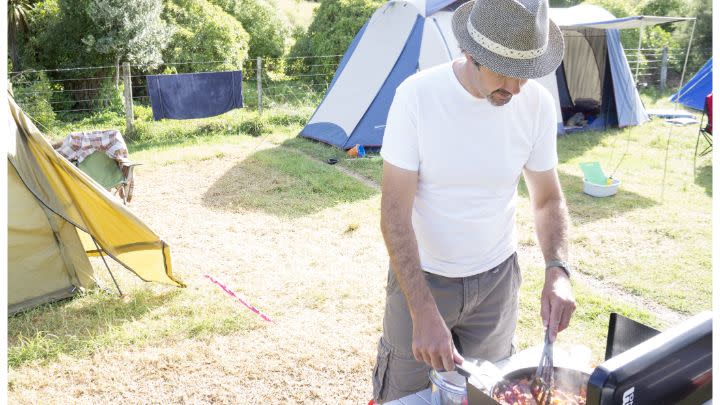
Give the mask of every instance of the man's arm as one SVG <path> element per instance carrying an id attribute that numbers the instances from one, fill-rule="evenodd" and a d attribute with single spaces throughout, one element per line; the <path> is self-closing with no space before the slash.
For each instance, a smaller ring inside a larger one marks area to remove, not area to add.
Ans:
<path id="1" fill-rule="evenodd" d="M 532 204 L 538 240 L 546 263 L 555 260 L 568 260 L 568 230 L 569 218 L 565 201 L 560 184 L 556 169 L 546 171 L 536 172 L 525 169 L 524 173 Z M 553 267 L 546 270 L 544 287 L 541 296 L 541 315 L 544 325 L 550 328 L 551 340 L 555 340 L 558 332 L 564 330 L 568 326 L 576 305 L 568 275 L 559 267 Z"/>
<path id="2" fill-rule="evenodd" d="M 454 350 L 451 334 L 439 312 L 425 280 L 420 263 L 417 242 L 411 221 L 412 209 L 418 182 L 418 172 L 402 169 L 385 162 L 383 169 L 383 177 L 381 207 L 381 228 L 390 258 L 391 267 L 406 298 L 413 324 L 413 338 L 412 349 L 416 360 L 425 362 L 436 369 L 453 370 L 455 361 L 461 362 L 462 358 L 457 355 L 453 356 Z"/>

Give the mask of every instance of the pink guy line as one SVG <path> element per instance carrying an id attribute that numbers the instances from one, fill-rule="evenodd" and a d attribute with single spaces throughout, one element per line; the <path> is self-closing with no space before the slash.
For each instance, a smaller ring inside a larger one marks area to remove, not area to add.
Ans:
<path id="1" fill-rule="evenodd" d="M 246 307 L 259 316 L 264 320 L 269 322 L 273 322 L 269 317 L 261 312 L 253 306 L 248 303 L 242 298 L 237 295 L 225 285 L 220 282 L 211 276 L 207 274 L 203 276 L 207 278 L 212 282 L 217 285 L 228 294 L 236 299 Z"/>

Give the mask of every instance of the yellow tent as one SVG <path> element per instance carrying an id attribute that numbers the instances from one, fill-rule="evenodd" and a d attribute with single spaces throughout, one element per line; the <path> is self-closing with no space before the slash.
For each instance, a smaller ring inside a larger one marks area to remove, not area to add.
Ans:
<path id="1" fill-rule="evenodd" d="M 12 314 L 41 304 L 70 296 L 79 289 L 95 286 L 95 276 L 88 257 L 103 252 L 145 281 L 163 283 L 180 287 L 186 286 L 173 275 L 169 247 L 160 237 L 89 177 L 55 152 L 36 127 L 15 103 L 9 95 L 8 140 L 8 312 Z"/>

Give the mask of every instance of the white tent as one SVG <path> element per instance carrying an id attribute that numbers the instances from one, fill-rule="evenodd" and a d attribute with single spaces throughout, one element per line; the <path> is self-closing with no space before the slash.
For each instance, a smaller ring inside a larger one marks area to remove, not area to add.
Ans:
<path id="1" fill-rule="evenodd" d="M 394 0 L 386 3 L 376 11 L 358 33 L 344 55 L 324 99 L 299 135 L 348 149 L 358 143 L 367 147 L 381 147 L 387 114 L 397 86 L 406 78 L 417 71 L 447 62 L 462 55 L 451 29 L 452 12 L 465 1 L 439 0 Z M 555 96 L 559 134 L 566 132 L 564 124 L 571 115 L 590 107 L 594 112 L 594 119 L 590 128 L 603 129 L 609 126 L 627 126 L 640 124 L 649 120 L 640 99 L 619 39 L 618 29 L 684 20 L 680 18 L 639 16 L 617 19 L 609 12 L 597 6 L 581 5 L 570 8 L 551 10 L 550 16 L 562 29 L 566 45 L 564 62 L 556 72 L 538 80 Z"/>

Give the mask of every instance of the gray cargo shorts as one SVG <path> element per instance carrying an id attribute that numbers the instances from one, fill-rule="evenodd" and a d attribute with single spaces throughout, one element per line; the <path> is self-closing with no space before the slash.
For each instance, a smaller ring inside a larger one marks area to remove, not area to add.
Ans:
<path id="1" fill-rule="evenodd" d="M 448 278 L 425 272 L 425 277 L 439 310 L 452 334 L 457 349 L 465 357 L 488 360 L 494 362 L 508 357 L 515 352 L 514 337 L 517 321 L 519 288 L 522 281 L 516 252 L 494 269 L 476 275 L 460 278 Z M 406 301 L 393 272 L 389 269 L 383 333 L 378 345 L 378 352 L 373 375 L 373 399 L 377 404 L 397 399 L 426 388 L 430 385 L 428 374 L 430 366 L 423 362 L 417 362 L 412 352 L 412 341 L 413 327 Z"/>

